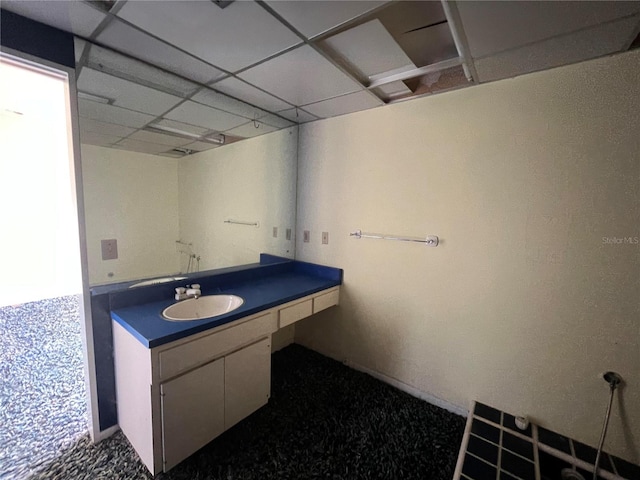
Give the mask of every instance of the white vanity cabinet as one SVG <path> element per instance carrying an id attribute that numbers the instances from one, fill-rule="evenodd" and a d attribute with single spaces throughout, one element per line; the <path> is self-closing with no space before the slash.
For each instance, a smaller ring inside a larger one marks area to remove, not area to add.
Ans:
<path id="1" fill-rule="evenodd" d="M 276 330 L 338 303 L 339 287 L 334 287 L 191 336 L 150 349 L 146 347 L 117 322 L 113 320 L 114 354 L 118 418 L 119 426 L 152 474 L 167 471 L 268 402 L 271 382 L 271 336 Z"/>

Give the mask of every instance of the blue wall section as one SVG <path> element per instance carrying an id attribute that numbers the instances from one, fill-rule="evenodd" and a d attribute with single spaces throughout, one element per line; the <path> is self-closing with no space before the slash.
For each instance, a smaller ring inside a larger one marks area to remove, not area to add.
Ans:
<path id="1" fill-rule="evenodd" d="M 7 47 L 16 50 L 71 68 L 75 68 L 74 43 L 72 34 L 57 29 L 26 18 L 3 9 L 0 12 L 0 43 L 3 47 Z"/>
<path id="2" fill-rule="evenodd" d="M 113 348 L 112 328 L 111 323 L 109 294 L 102 294 L 91 297 L 91 309 L 93 329 L 93 337 L 96 377 L 96 384 L 98 399 L 98 414 L 100 431 L 117 424 L 117 416 Z"/>

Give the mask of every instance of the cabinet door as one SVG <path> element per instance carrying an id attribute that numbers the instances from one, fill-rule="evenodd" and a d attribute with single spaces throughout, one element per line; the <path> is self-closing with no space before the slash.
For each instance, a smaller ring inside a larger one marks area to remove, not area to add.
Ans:
<path id="1" fill-rule="evenodd" d="M 161 385 L 162 415 L 163 468 L 165 472 L 205 445 L 224 431 L 224 358 L 218 360 L 205 365 Z"/>
<path id="2" fill-rule="evenodd" d="M 266 338 L 225 357 L 225 430 L 234 425 L 267 403 L 270 395 L 271 349 L 271 338 Z"/>

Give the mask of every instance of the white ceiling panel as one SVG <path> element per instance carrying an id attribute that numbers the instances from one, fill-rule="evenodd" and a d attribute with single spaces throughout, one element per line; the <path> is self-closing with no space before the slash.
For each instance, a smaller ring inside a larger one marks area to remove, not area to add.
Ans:
<path id="1" fill-rule="evenodd" d="M 359 92 L 327 100 L 310 105 L 305 106 L 305 109 L 314 115 L 323 118 L 331 117 L 345 114 L 367 109 L 382 105 L 382 102 L 373 97 L 374 96 L 365 91 Z"/>
<path id="2" fill-rule="evenodd" d="M 371 76 L 393 70 L 404 71 L 415 69 L 415 65 L 389 33 L 378 18 L 326 39 L 323 43 L 345 60 L 357 71 L 366 78 L 370 78 Z"/>
<path id="3" fill-rule="evenodd" d="M 96 45 L 92 45 L 89 51 L 89 55 L 87 61 L 87 65 L 94 69 L 119 76 L 120 77 L 134 81 L 139 79 L 143 83 L 165 92 L 180 96 L 186 96 L 190 95 L 199 89 L 199 85 L 157 68 L 113 51 Z"/>
<path id="4" fill-rule="evenodd" d="M 79 117 L 79 125 L 81 132 L 91 132 L 122 137 L 125 137 L 135 132 L 134 128 L 103 122 L 83 117 Z"/>
<path id="5" fill-rule="evenodd" d="M 362 87 L 342 72 L 309 45 L 305 45 L 252 68 L 240 74 L 243 79 L 297 106 L 315 102 L 336 96 L 357 91 Z"/>
<path id="6" fill-rule="evenodd" d="M 318 118 L 314 116 L 303 110 L 299 108 L 292 108 L 282 111 L 278 112 L 278 114 L 287 118 L 296 123 L 304 123 L 316 120 Z"/>
<path id="7" fill-rule="evenodd" d="M 154 125 L 161 125 L 184 132 L 195 134 L 201 136 L 210 130 L 209 128 L 205 128 L 192 125 L 164 118 L 154 123 Z"/>
<path id="8" fill-rule="evenodd" d="M 291 105 L 240 80 L 231 77 L 223 80 L 212 85 L 213 88 L 229 95 L 245 100 L 250 103 L 270 111 L 274 111 L 289 108 Z"/>
<path id="9" fill-rule="evenodd" d="M 270 126 L 266 124 L 262 123 L 258 123 L 258 128 L 256 128 L 253 122 L 251 122 L 227 131 L 225 134 L 247 138 L 261 135 L 272 132 L 278 130 L 278 128 Z"/>
<path id="10" fill-rule="evenodd" d="M 207 88 L 204 88 L 191 98 L 191 99 L 197 102 L 222 110 L 251 119 L 268 114 L 265 111 L 254 106 L 240 101 Z"/>
<path id="11" fill-rule="evenodd" d="M 118 136 L 98 133 L 97 132 L 81 131 L 80 134 L 80 142 L 84 144 L 103 146 L 110 146 L 115 143 L 121 140 L 123 138 Z"/>
<path id="12" fill-rule="evenodd" d="M 210 150 L 218 147 L 222 145 L 220 145 L 212 144 L 204 142 L 195 142 L 185 145 L 184 147 L 198 152 L 203 151 Z"/>
<path id="13" fill-rule="evenodd" d="M 183 146 L 194 141 L 191 139 L 186 139 L 171 135 L 167 135 L 143 130 L 139 130 L 128 138 L 135 140 L 175 147 Z"/>
<path id="14" fill-rule="evenodd" d="M 181 48 L 212 64 L 229 71 L 235 71 L 248 66 L 299 43 L 300 39 L 286 27 L 255 2 L 237 1 L 223 9 L 208 1 L 180 2 L 182 1 L 136 2 L 129 1 L 118 13 L 119 16 L 160 38 Z"/>
<path id="15" fill-rule="evenodd" d="M 640 2 L 625 2 L 553 1 L 549 2 L 527 1 L 507 2 L 495 1 L 485 2 L 456 2 L 472 56 L 477 58 L 570 32 L 632 14 L 640 11 Z"/>
<path id="16" fill-rule="evenodd" d="M 130 26 L 114 18 L 97 37 L 98 41 L 106 45 L 178 74 L 204 84 L 211 82 L 224 76 L 223 72 L 208 64 Z"/>
<path id="17" fill-rule="evenodd" d="M 56 1 L 20 0 L 2 0 L 2 8 L 13 12 L 53 27 L 85 37 L 89 37 L 106 16 L 105 14 L 83 2 L 60 0 Z"/>
<path id="18" fill-rule="evenodd" d="M 384 98 L 390 98 L 398 96 L 407 94 L 411 94 L 411 91 L 404 82 L 400 81 L 397 81 L 382 85 L 376 89 L 381 93 Z"/>
<path id="19" fill-rule="evenodd" d="M 144 153 L 156 155 L 173 149 L 173 147 L 165 145 L 158 144 L 135 140 L 127 138 L 122 140 L 114 146 L 118 148 Z"/>
<path id="20" fill-rule="evenodd" d="M 182 98 L 164 93 L 154 89 L 88 68 L 83 68 L 79 76 L 77 86 L 79 91 L 114 100 L 113 105 L 119 106 L 154 115 L 160 115 L 173 107 L 183 100 Z"/>
<path id="21" fill-rule="evenodd" d="M 640 16 L 636 16 L 588 29 L 575 33 L 551 39 L 524 47 L 474 61 L 480 82 L 487 82 L 515 76 L 531 72 L 573 63 L 616 52 L 625 47 L 632 33 L 640 20 Z"/>
<path id="22" fill-rule="evenodd" d="M 313 0 L 301 1 L 267 0 L 267 4 L 295 28 L 307 38 L 312 38 L 359 16 L 388 2 L 382 1 L 356 1 L 352 0 L 332 1 L 323 1 Z"/>
<path id="23" fill-rule="evenodd" d="M 82 53 L 83 55 L 84 50 L 87 45 L 86 41 L 76 36 L 74 36 L 74 44 L 75 60 L 77 64 L 80 60 Z"/>
<path id="24" fill-rule="evenodd" d="M 165 115 L 163 115 L 167 118 L 179 121 L 186 122 L 218 131 L 224 131 L 246 123 L 246 118 L 235 115 L 190 101 L 187 101 Z"/>
<path id="25" fill-rule="evenodd" d="M 79 99 L 78 104 L 79 112 L 80 116 L 89 118 L 95 120 L 136 128 L 140 128 L 153 120 L 154 116 L 134 111 L 111 105 L 103 104 L 95 102 L 89 100 Z"/>

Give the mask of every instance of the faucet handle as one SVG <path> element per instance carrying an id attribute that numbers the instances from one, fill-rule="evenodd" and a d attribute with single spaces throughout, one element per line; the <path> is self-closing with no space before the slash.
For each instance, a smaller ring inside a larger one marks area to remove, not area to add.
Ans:
<path id="1" fill-rule="evenodd" d="M 192 284 L 190 288 L 195 289 L 200 289 L 200 284 Z"/>
<path id="2" fill-rule="evenodd" d="M 179 288 L 175 288 L 176 293 L 179 294 L 184 294 L 186 292 L 186 288 L 184 287 L 177 287 Z"/>

